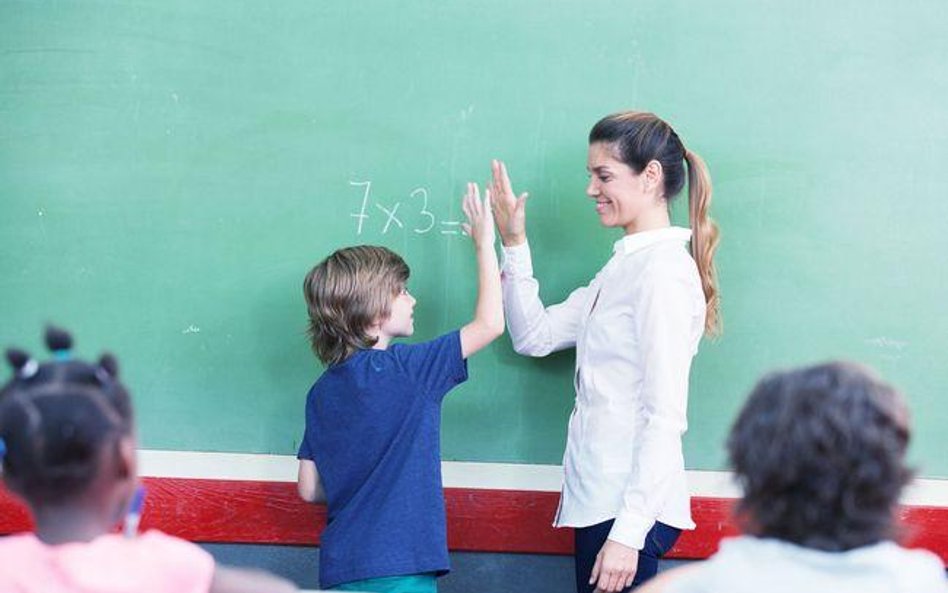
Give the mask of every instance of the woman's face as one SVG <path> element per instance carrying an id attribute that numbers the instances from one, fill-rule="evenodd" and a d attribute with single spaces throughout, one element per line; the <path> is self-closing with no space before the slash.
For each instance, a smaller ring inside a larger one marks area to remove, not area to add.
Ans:
<path id="1" fill-rule="evenodd" d="M 627 234 L 637 231 L 637 223 L 645 212 L 650 212 L 655 206 L 664 208 L 660 198 L 648 190 L 646 171 L 637 175 L 628 165 L 614 157 L 613 144 L 598 142 L 589 145 L 587 169 L 591 178 L 585 192 L 595 201 L 595 208 L 602 224 L 607 227 L 622 227 Z"/>

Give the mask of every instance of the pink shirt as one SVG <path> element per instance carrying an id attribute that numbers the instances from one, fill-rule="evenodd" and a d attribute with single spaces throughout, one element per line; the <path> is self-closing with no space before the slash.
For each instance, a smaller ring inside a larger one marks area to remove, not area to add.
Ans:
<path id="1" fill-rule="evenodd" d="M 10 593 L 208 593 L 214 572 L 214 561 L 211 555 L 192 543 L 152 530 L 132 539 L 113 534 L 102 535 L 90 542 L 46 545 L 31 533 L 0 538 L 0 592 Z"/>

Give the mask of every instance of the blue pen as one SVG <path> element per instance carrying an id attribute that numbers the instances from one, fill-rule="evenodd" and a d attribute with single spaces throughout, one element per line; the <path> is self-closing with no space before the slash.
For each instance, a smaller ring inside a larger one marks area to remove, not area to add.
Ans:
<path id="1" fill-rule="evenodd" d="M 125 519 L 124 528 L 124 536 L 127 538 L 132 538 L 136 536 L 138 531 L 145 494 L 145 489 L 143 485 L 139 485 L 136 490 Z"/>

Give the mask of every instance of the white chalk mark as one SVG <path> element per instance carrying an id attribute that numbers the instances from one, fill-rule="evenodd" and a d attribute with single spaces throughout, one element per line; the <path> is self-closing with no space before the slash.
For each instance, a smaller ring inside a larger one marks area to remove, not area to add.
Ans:
<path id="1" fill-rule="evenodd" d="M 170 96 L 176 104 L 179 103 L 179 97 L 176 92 L 172 92 Z"/>
<path id="2" fill-rule="evenodd" d="M 43 217 L 44 216 L 44 212 L 41 208 L 39 211 L 38 209 L 38 215 L 39 217 Z"/>
<path id="3" fill-rule="evenodd" d="M 393 208 L 389 210 L 377 203 L 376 207 L 386 213 L 388 218 L 383 228 L 382 234 L 387 234 L 390 225 L 393 221 L 397 224 L 399 228 L 403 228 L 403 225 L 399 219 L 395 216 L 400 205 L 400 202 L 396 202 Z"/>
<path id="4" fill-rule="evenodd" d="M 201 329 L 192 324 L 190 324 L 186 329 L 182 331 L 182 334 L 193 334 L 200 333 Z"/>
<path id="5" fill-rule="evenodd" d="M 357 229 L 357 235 L 361 235 L 364 221 L 368 216 L 366 213 L 367 204 L 371 187 L 371 181 L 353 181 L 349 181 L 350 186 L 364 186 L 365 190 L 363 195 L 360 213 L 358 214 L 350 214 L 351 217 L 359 218 Z"/>
<path id="6" fill-rule="evenodd" d="M 459 227 L 461 223 L 457 221 L 442 221 L 441 224 L 448 227 Z M 459 234 L 458 228 L 452 228 L 454 229 L 448 228 L 450 229 L 442 229 L 440 234 L 450 234 L 455 235 Z"/>
<path id="7" fill-rule="evenodd" d="M 469 119 L 473 113 L 475 108 L 473 104 L 470 104 L 466 109 L 462 109 L 460 113 L 460 117 L 462 122 Z"/>
<path id="8" fill-rule="evenodd" d="M 421 215 L 428 217 L 429 221 L 429 225 L 422 229 L 413 229 L 415 233 L 421 234 L 426 233 L 432 229 L 436 221 L 435 216 L 431 212 L 427 210 L 428 204 L 428 193 L 426 189 L 422 187 L 418 187 L 409 194 L 413 197 L 417 195 L 421 195 L 423 199 L 423 203 L 421 211 Z"/>
<path id="9" fill-rule="evenodd" d="M 898 351 L 900 352 L 908 346 L 908 342 L 900 340 L 883 337 L 878 337 L 874 338 L 866 339 L 866 343 L 879 348 Z"/>

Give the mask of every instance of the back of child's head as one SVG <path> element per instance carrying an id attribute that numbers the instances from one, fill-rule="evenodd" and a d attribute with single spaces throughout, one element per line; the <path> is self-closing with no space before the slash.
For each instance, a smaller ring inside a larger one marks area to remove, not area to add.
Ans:
<path id="1" fill-rule="evenodd" d="M 0 437 L 6 450 L 2 460 L 3 479 L 8 486 L 32 505 L 57 505 L 84 494 L 98 475 L 103 453 L 109 449 L 116 450 L 121 439 L 133 433 L 132 408 L 128 392 L 118 379 L 118 364 L 113 356 L 106 354 L 93 364 L 71 358 L 72 337 L 64 330 L 48 328 L 45 335 L 46 344 L 55 355 L 51 361 L 40 363 L 21 349 L 7 349 L 6 356 L 13 369 L 13 376 L 0 390 Z"/>
<path id="2" fill-rule="evenodd" d="M 901 394 L 861 365 L 836 362 L 775 373 L 763 378 L 753 390 L 733 426 L 727 444 L 731 463 L 745 493 L 737 508 L 747 529 L 755 535 L 788 541 L 806 547 L 829 551 L 843 551 L 875 543 L 893 536 L 894 512 L 902 490 L 913 474 L 904 462 L 910 434 L 907 409 Z"/>
<path id="3" fill-rule="evenodd" d="M 323 363 L 330 365 L 342 362 L 357 350 L 371 348 L 378 340 L 367 333 L 369 329 L 388 317 L 393 300 L 405 286 L 410 274 L 409 267 L 401 257 L 385 247 L 361 245 L 338 250 L 315 266 L 304 279 L 303 290 L 308 309 L 309 321 L 308 331 L 313 351 Z"/>

